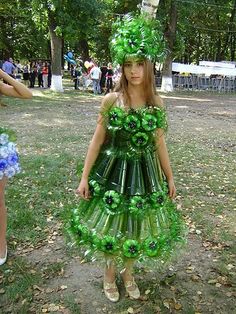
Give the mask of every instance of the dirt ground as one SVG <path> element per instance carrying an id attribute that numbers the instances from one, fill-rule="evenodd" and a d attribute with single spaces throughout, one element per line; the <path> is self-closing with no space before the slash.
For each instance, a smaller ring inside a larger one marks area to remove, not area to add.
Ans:
<path id="1" fill-rule="evenodd" d="M 41 307 L 39 313 L 80 313 L 84 314 L 105 313 L 119 314 L 124 313 L 136 313 L 147 314 L 151 313 L 218 314 L 234 314 L 236 301 L 235 282 L 226 282 L 224 274 L 221 274 L 215 265 L 227 247 L 218 244 L 212 245 L 195 227 L 191 228 L 188 237 L 188 242 L 176 262 L 159 271 L 147 269 L 137 269 L 136 279 L 141 289 L 142 296 L 141 300 L 133 301 L 126 298 L 124 289 L 120 278 L 117 282 L 121 292 L 121 300 L 116 304 L 109 302 L 105 297 L 102 290 L 102 276 L 103 272 L 100 263 L 83 263 L 81 259 L 73 250 L 72 254 L 67 247 L 61 230 L 62 225 L 59 221 L 51 231 L 51 241 L 45 242 L 43 246 L 32 250 L 17 251 L 16 255 L 22 256 L 30 263 L 38 268 L 42 269 L 55 262 L 63 265 L 57 275 L 52 278 L 45 278 L 43 286 L 35 287 L 35 295 L 32 301 L 32 310 Z M 222 149 L 236 157 L 236 95 L 204 94 L 200 93 L 174 93 L 170 95 L 162 95 L 167 107 L 169 118 L 169 134 L 166 142 L 173 143 L 175 148 L 182 141 L 195 142 L 196 135 L 201 143 L 208 142 L 216 149 Z M 83 158 L 90 138 L 94 128 L 94 122 L 99 107 L 100 97 L 89 96 L 76 99 L 69 105 L 65 102 L 60 104 L 60 111 L 52 122 L 56 127 L 59 120 L 66 124 L 79 128 L 82 133 L 79 147 L 75 144 L 74 150 Z M 44 108 L 32 108 L 35 114 L 40 115 L 41 123 L 49 124 L 51 110 L 46 104 Z M 231 272 L 235 272 L 236 263 L 229 262 Z M 78 308 L 69 308 L 68 303 L 78 304 Z M 18 129 L 23 128 L 23 123 L 18 122 Z M 181 174 L 177 173 L 176 187 Z M 186 214 L 186 209 L 184 205 L 181 209 Z M 232 234 L 235 226 L 230 225 Z M 40 95 L 40 91 L 35 91 L 35 95 Z M 182 202 L 181 196 L 177 201 Z M 174 151 L 170 158 L 174 158 Z"/>

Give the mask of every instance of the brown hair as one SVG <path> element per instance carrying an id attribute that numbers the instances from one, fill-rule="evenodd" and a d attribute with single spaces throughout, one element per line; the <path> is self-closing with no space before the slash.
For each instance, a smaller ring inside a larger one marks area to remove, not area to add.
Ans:
<path id="1" fill-rule="evenodd" d="M 147 59 L 143 59 L 144 65 L 144 79 L 143 90 L 145 95 L 146 101 L 146 106 L 155 106 L 156 104 L 155 95 L 157 95 L 155 83 L 154 71 L 153 64 Z M 128 92 L 128 82 L 124 74 L 124 63 L 122 66 L 122 74 L 120 79 L 116 87 L 115 86 L 115 91 L 118 92 L 122 93 L 124 98 L 125 103 L 131 104 L 130 103 L 131 101 Z"/>

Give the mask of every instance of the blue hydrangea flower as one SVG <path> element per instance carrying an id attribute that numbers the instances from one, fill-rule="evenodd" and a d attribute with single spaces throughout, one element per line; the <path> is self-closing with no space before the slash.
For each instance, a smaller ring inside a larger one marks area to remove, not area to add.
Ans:
<path id="1" fill-rule="evenodd" d="M 15 168 L 13 167 L 8 167 L 5 171 L 5 175 L 9 178 L 13 177 L 16 173 Z"/>
<path id="2" fill-rule="evenodd" d="M 6 134 L 4 133 L 0 135 L 0 144 L 3 145 L 7 144 L 9 140 L 9 136 Z"/>
<path id="3" fill-rule="evenodd" d="M 2 171 L 6 169 L 7 165 L 7 161 L 4 159 L 0 159 L 0 171 Z"/>
<path id="4" fill-rule="evenodd" d="M 12 155 L 8 156 L 7 161 L 9 165 L 13 165 L 17 163 L 18 161 L 18 156 L 15 152 L 15 154 L 10 154 Z"/>
<path id="5" fill-rule="evenodd" d="M 0 148 L 0 156 L 5 159 L 6 158 L 7 158 L 9 154 L 9 150 L 7 146 L 3 146 L 1 147 Z"/>

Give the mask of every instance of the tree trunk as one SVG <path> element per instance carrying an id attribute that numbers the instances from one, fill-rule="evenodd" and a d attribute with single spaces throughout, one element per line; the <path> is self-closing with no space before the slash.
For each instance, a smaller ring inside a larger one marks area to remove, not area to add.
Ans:
<path id="1" fill-rule="evenodd" d="M 55 32 L 56 24 L 55 19 L 52 13 L 50 11 L 49 18 L 49 29 L 51 45 L 51 58 L 52 62 L 51 65 L 52 77 L 51 86 L 51 90 L 59 92 L 63 92 L 62 77 L 61 69 L 62 69 L 61 57 L 62 51 L 62 38 L 57 36 Z"/>
<path id="2" fill-rule="evenodd" d="M 172 65 L 173 49 L 176 37 L 177 19 L 177 9 L 176 0 L 172 0 L 171 2 L 170 11 L 170 18 L 168 26 L 167 24 L 165 35 L 167 43 L 167 56 L 164 62 L 162 72 L 162 81 L 161 90 L 165 92 L 169 92 L 173 91 L 172 72 Z"/>
<path id="3" fill-rule="evenodd" d="M 149 14 L 149 16 L 154 18 L 156 15 L 157 8 L 159 3 L 159 0 L 143 0 L 141 6 L 141 12 L 145 12 L 145 13 Z"/>

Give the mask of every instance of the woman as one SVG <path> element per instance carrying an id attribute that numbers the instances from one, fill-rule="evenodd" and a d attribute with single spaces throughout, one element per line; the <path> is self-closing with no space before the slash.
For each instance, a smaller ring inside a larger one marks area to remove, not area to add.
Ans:
<path id="1" fill-rule="evenodd" d="M 119 293 L 116 283 L 116 261 L 122 261 L 124 268 L 120 273 L 129 297 L 137 300 L 140 296 L 140 292 L 133 276 L 133 266 L 136 260 L 155 259 L 162 259 L 169 255 L 177 242 L 182 239 L 182 220 L 176 210 L 172 200 L 176 194 L 176 190 L 164 137 L 164 133 L 166 129 L 166 116 L 161 99 L 155 90 L 153 65 L 149 59 L 150 53 L 150 45 L 140 54 L 140 49 L 127 50 L 116 42 L 118 52 L 123 51 L 124 55 L 120 58 L 116 55 L 122 66 L 122 75 L 116 91 L 105 96 L 102 102 L 96 129 L 89 147 L 85 161 L 81 180 L 77 192 L 82 199 L 79 206 L 73 213 L 69 230 L 77 244 L 90 247 L 91 254 L 103 253 L 106 261 L 103 286 L 105 294 L 110 301 L 115 302 L 119 300 Z M 141 23 L 142 29 L 147 25 L 147 34 L 150 34 L 150 24 L 141 18 L 124 20 L 122 35 L 130 32 Z M 115 37 L 120 39 L 120 35 Z"/>
<path id="2" fill-rule="evenodd" d="M 48 70 L 48 66 L 47 62 L 45 62 L 43 63 L 42 72 L 43 87 L 44 89 L 48 88 L 48 72 L 49 74 Z"/>
<path id="3" fill-rule="evenodd" d="M 11 141 L 15 139 L 13 133 L 11 130 L 4 128 L 0 124 L 0 265 L 2 265 L 6 262 L 7 258 L 7 244 L 6 240 L 7 220 L 7 212 L 5 204 L 5 189 L 7 182 L 8 178 L 12 177 L 20 171 L 17 152 L 16 153 L 15 144 Z M 12 97 L 28 99 L 32 97 L 32 94 L 29 89 L 22 84 L 11 77 L 6 73 L 0 69 L 0 79 L 3 79 L 7 84 L 0 81 L 0 95 L 10 96 Z"/>

